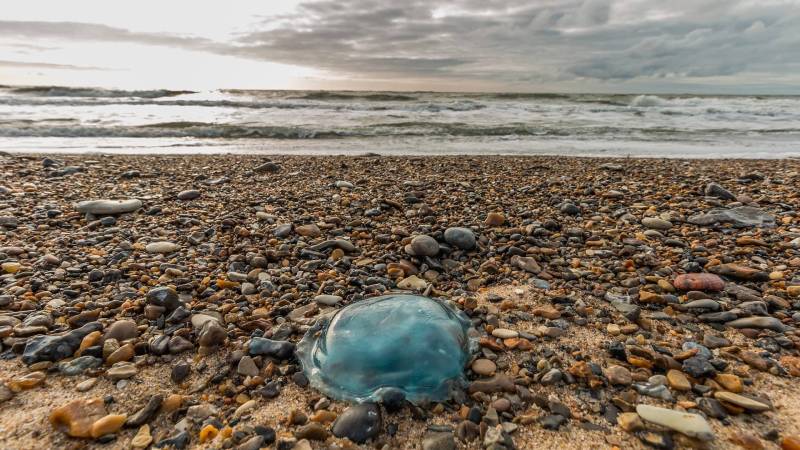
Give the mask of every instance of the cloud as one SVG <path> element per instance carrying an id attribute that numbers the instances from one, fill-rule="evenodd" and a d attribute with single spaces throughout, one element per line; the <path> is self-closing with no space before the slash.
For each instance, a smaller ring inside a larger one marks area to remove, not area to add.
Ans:
<path id="1" fill-rule="evenodd" d="M 514 90 L 533 85 L 557 86 L 580 83 L 591 86 L 645 82 L 669 85 L 727 82 L 798 81 L 800 70 L 800 5 L 797 0 L 541 0 L 406 0 L 399 6 L 380 0 L 319 0 L 301 2 L 293 12 L 266 18 L 225 43 L 195 36 L 133 31 L 104 25 L 69 22 L 28 22 L 0 21 L 0 37 L 40 40 L 71 40 L 130 43 L 163 46 L 311 67 L 352 79 L 417 80 L 441 83 L 484 82 Z"/>
<path id="2" fill-rule="evenodd" d="M 110 70 L 110 69 L 99 67 L 85 66 L 81 66 L 65 64 L 59 64 L 38 62 L 16 61 L 0 60 L 0 67 L 13 68 L 51 69 L 64 70 Z"/>
<path id="3" fill-rule="evenodd" d="M 76 22 L 15 21 L 2 20 L 0 24 L 0 37 L 10 38 L 41 39 L 98 42 L 124 42 L 149 45 L 205 49 L 215 45 L 212 41 L 203 38 L 188 36 L 181 36 L 164 33 L 137 32 L 115 27 L 99 24 Z"/>

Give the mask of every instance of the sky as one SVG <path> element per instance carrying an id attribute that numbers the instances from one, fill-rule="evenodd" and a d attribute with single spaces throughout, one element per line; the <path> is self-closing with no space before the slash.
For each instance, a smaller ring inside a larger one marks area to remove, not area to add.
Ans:
<path id="1" fill-rule="evenodd" d="M 613 92 L 771 94 L 800 94 L 800 0 L 446 0 L 229 0 L 222 2 L 171 0 L 125 2 L 102 0 L 28 0 L 6 5 L 0 19 L 0 84 L 90 86 L 139 89 L 215 89 L 220 88 L 563 92 Z"/>

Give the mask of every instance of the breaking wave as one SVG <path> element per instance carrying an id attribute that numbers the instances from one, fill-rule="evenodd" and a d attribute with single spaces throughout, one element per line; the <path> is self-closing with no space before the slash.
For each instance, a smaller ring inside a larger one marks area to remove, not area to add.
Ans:
<path id="1" fill-rule="evenodd" d="M 666 139 L 679 133 L 685 137 L 693 134 L 722 133 L 735 134 L 741 131 L 729 129 L 719 129 L 696 131 L 681 130 L 668 127 L 639 128 L 606 126 L 590 127 L 551 127 L 517 123 L 487 126 L 456 122 L 389 122 L 370 125 L 338 128 L 319 128 L 300 126 L 278 126 L 241 124 L 224 124 L 184 121 L 158 123 L 136 126 L 69 126 L 31 122 L 18 121 L 14 122 L 0 122 L 0 137 L 86 137 L 165 138 L 244 139 L 322 139 L 388 137 L 558 137 L 593 138 L 600 136 L 623 137 L 637 136 L 641 139 Z M 800 128 L 762 130 L 758 133 L 800 133 Z"/>

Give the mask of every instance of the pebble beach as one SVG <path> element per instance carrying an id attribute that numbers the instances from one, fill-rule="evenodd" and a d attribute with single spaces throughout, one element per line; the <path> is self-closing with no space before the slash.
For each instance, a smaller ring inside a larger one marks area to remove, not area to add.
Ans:
<path id="1" fill-rule="evenodd" d="M 0 165 L 0 448 L 177 449 L 479 449 L 594 448 L 800 449 L 800 160 L 586 158 L 537 156 L 269 156 L 31 155 L 2 153 Z M 329 397 L 310 387 L 294 349 L 318 317 L 371 297 L 397 292 L 421 294 L 448 302 L 468 317 L 479 346 L 464 369 L 469 384 L 447 401 L 352 404 Z"/>

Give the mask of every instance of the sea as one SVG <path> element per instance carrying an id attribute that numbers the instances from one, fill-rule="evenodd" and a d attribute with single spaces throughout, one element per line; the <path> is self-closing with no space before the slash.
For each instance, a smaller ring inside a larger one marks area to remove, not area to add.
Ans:
<path id="1" fill-rule="evenodd" d="M 220 153 L 275 154 L 355 154 L 374 153 L 392 155 L 483 154 L 703 158 L 800 158 L 800 96 L 754 96 L 510 93 L 474 93 L 235 90 L 192 91 L 170 90 L 131 90 L 45 86 L 0 86 L 0 151 L 56 153 L 199 154 Z"/>

